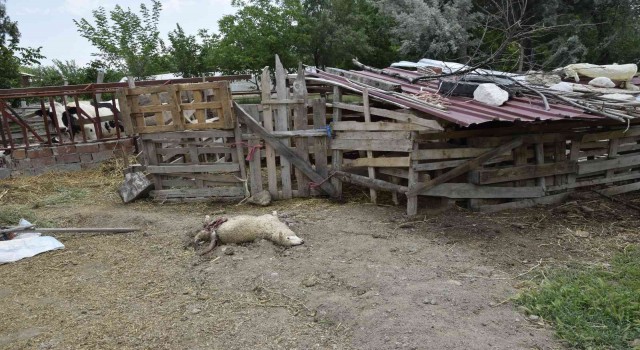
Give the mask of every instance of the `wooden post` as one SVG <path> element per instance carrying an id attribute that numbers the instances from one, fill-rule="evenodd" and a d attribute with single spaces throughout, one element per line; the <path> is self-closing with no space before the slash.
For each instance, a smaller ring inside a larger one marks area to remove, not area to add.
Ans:
<path id="1" fill-rule="evenodd" d="M 556 162 L 560 162 L 561 163 L 566 162 L 567 158 L 566 149 L 566 141 L 561 141 L 563 142 L 556 142 L 555 144 L 555 148 Z M 566 175 L 556 175 L 555 185 L 562 185 L 566 183 L 568 181 Z"/>
<path id="2" fill-rule="evenodd" d="M 342 100 L 342 91 L 340 87 L 334 85 L 333 94 L 333 101 L 334 105 L 333 110 L 333 122 L 340 122 L 342 119 L 342 109 L 335 106 L 336 102 L 340 103 Z M 343 150 L 334 150 L 332 156 L 332 171 L 342 171 L 343 154 Z M 339 198 L 342 198 L 342 181 L 337 178 L 332 178 L 332 182 L 338 194 Z"/>
<path id="3" fill-rule="evenodd" d="M 278 55 L 276 55 L 276 90 L 279 101 L 289 100 L 289 92 L 286 86 L 287 74 L 280 60 Z M 283 199 L 292 199 L 292 192 L 291 165 L 287 158 L 280 156 L 281 172 Z M 289 105 L 280 103 L 277 106 L 277 112 L 275 122 L 275 131 L 289 131 Z M 290 139 L 284 139 L 283 142 L 286 146 L 290 146 Z"/>
<path id="4" fill-rule="evenodd" d="M 304 101 L 305 102 L 296 104 L 294 112 L 295 113 L 293 123 L 294 130 L 304 130 L 308 129 L 307 104 L 307 92 L 304 69 L 300 62 L 296 78 L 293 84 L 293 93 L 295 99 Z M 295 173 L 298 189 L 298 197 L 308 197 L 310 192 L 309 184 L 309 180 L 300 169 L 296 168 Z M 308 139 L 305 137 L 297 137 L 295 140 L 296 151 L 299 156 L 308 161 L 309 159 L 309 148 Z"/>
<path id="5" fill-rule="evenodd" d="M 268 176 L 268 189 L 274 199 L 279 197 L 278 189 L 277 174 L 275 155 L 275 151 L 271 145 L 267 143 L 266 148 L 267 178 Z M 269 69 L 270 68 L 266 67 L 263 70 L 261 80 L 261 92 L 262 100 L 267 101 L 271 100 L 271 89 Z M 263 104 L 263 127 L 269 132 L 274 132 L 272 104 Z"/>
<path id="6" fill-rule="evenodd" d="M 581 141 L 577 139 L 572 139 L 571 142 L 570 156 L 570 160 L 575 162 L 577 163 L 579 159 L 579 155 L 581 147 Z M 573 173 L 568 175 L 568 183 L 571 184 L 576 184 L 577 174 Z"/>
<path id="7" fill-rule="evenodd" d="M 540 165 L 544 164 L 545 159 L 544 152 L 544 147 L 543 143 L 536 143 L 535 146 L 535 153 L 536 165 Z M 546 191 L 546 182 L 545 177 L 539 177 L 536 181 L 537 186 L 541 187 L 542 189 Z"/>
<path id="8" fill-rule="evenodd" d="M 371 121 L 370 105 L 369 96 L 369 91 L 365 88 L 363 92 L 363 102 L 365 123 L 370 123 Z M 377 191 L 374 189 L 370 189 L 370 195 L 372 203 L 377 204 L 378 200 L 377 199 Z M 376 173 L 374 167 L 368 167 L 368 172 L 369 178 L 374 179 L 376 178 Z M 367 158 L 373 158 L 373 151 L 366 151 Z"/>
<path id="9" fill-rule="evenodd" d="M 607 159 L 612 159 L 617 158 L 618 154 L 618 150 L 620 142 L 620 138 L 611 138 L 610 141 L 608 155 Z M 615 169 L 609 169 L 611 170 L 607 170 L 606 175 L 607 178 L 613 177 L 615 174 Z"/>
<path id="10" fill-rule="evenodd" d="M 408 188 L 410 192 L 416 189 L 415 193 L 407 193 L 407 215 L 410 217 L 416 216 L 418 212 L 418 197 L 419 191 L 417 190 L 419 186 L 419 173 L 415 169 L 419 162 L 417 160 L 413 160 L 414 156 L 412 155 L 416 154 L 419 149 L 419 144 L 417 141 L 418 133 L 414 131 L 411 134 L 411 139 L 413 142 L 413 151 L 411 156 L 412 160 L 409 168 L 408 177 Z"/>
<path id="11" fill-rule="evenodd" d="M 315 153 L 314 155 L 316 170 L 319 174 L 325 178 L 329 177 L 328 176 L 327 145 L 327 141 L 326 136 L 314 138 Z M 313 120 L 315 129 L 326 129 L 326 99 L 317 99 L 313 101 Z"/>

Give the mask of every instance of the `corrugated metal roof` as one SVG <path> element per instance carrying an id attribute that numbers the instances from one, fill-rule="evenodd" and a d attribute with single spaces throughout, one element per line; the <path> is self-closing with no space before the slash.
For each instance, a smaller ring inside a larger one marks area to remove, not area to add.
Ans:
<path id="1" fill-rule="evenodd" d="M 484 104 L 467 97 L 452 96 L 445 98 L 448 107 L 444 110 L 428 106 L 423 104 L 400 102 L 408 107 L 418 110 L 436 118 L 442 119 L 462 126 L 466 126 L 493 121 L 520 121 L 524 122 L 575 119 L 589 120 L 608 119 L 603 116 L 587 114 L 583 110 L 562 104 L 550 103 L 551 110 L 546 111 L 541 99 L 537 97 L 516 97 L 511 99 L 502 106 L 495 107 Z M 439 81 L 424 81 L 412 84 L 405 80 L 368 71 L 352 71 L 350 72 L 365 77 L 371 77 L 401 85 L 403 93 L 413 95 L 422 91 L 437 92 Z M 321 78 L 349 85 L 361 91 L 362 86 L 340 76 L 319 71 L 312 74 Z M 392 67 L 384 70 L 390 72 L 413 78 L 420 76 L 417 72 Z M 396 101 L 391 96 L 378 91 L 371 91 L 370 96 Z"/>

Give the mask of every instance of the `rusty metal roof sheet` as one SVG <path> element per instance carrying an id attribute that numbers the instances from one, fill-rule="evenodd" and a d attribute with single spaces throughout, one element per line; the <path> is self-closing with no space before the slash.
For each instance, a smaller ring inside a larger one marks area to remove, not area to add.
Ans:
<path id="1" fill-rule="evenodd" d="M 413 109 L 423 112 L 431 116 L 464 126 L 492 121 L 520 121 L 524 122 L 573 119 L 590 120 L 608 119 L 603 116 L 588 114 L 582 110 L 571 106 L 550 102 L 551 110 L 545 111 L 541 98 L 533 97 L 516 97 L 511 99 L 502 106 L 495 107 L 484 104 L 467 97 L 451 96 L 445 99 L 447 106 L 446 111 L 422 104 L 412 103 L 395 99 L 391 96 L 379 91 L 370 91 L 370 95 L 402 104 Z M 439 83 L 435 81 L 424 81 L 412 84 L 402 79 L 367 71 L 350 71 L 364 77 L 372 77 L 401 85 L 403 93 L 413 95 L 422 91 L 437 92 Z M 358 90 L 363 90 L 362 85 L 354 83 L 348 79 L 340 76 L 319 71 L 311 75 L 314 75 L 324 79 L 346 84 Z M 420 76 L 417 72 L 392 67 L 384 70 L 395 73 L 412 78 Z"/>

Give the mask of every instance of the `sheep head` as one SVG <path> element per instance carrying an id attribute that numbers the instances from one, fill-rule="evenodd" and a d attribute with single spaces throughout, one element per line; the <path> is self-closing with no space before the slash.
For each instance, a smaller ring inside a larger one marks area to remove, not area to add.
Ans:
<path id="1" fill-rule="evenodd" d="M 271 224 L 272 234 L 272 240 L 280 245 L 287 247 L 302 245 L 305 241 L 299 237 L 284 223 L 280 221 L 277 215 L 277 212 L 273 212 L 271 216 L 272 219 L 270 220 Z"/>

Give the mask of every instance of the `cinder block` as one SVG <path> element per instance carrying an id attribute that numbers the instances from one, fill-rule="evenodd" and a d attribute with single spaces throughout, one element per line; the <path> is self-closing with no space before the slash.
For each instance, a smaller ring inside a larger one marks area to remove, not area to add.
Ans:
<path id="1" fill-rule="evenodd" d="M 22 170 L 31 168 L 31 160 L 29 159 L 20 159 L 22 160 L 15 161 L 14 164 L 14 168 L 17 169 Z"/>
<path id="2" fill-rule="evenodd" d="M 31 158 L 31 166 L 34 168 L 41 168 L 51 166 L 56 164 L 56 159 L 53 155 L 49 157 L 43 158 Z"/>
<path id="3" fill-rule="evenodd" d="M 80 154 L 80 162 L 84 164 L 92 163 L 93 162 L 93 158 L 91 153 L 84 153 Z"/>
<path id="4" fill-rule="evenodd" d="M 11 169 L 7 168 L 0 168 L 0 179 L 6 179 L 10 177 L 11 177 L 12 171 Z"/>
<path id="5" fill-rule="evenodd" d="M 27 158 L 26 150 L 24 149 L 13 149 L 11 153 L 11 157 L 15 160 L 21 160 Z"/>
<path id="6" fill-rule="evenodd" d="M 80 156 L 77 154 L 68 154 L 64 155 L 60 155 L 56 156 L 56 160 L 59 165 L 62 164 L 79 163 L 80 161 Z"/>
<path id="7" fill-rule="evenodd" d="M 101 151 L 100 146 L 99 144 L 84 144 L 82 145 L 76 145 L 77 153 L 93 153 Z"/>
<path id="8" fill-rule="evenodd" d="M 81 167 L 81 169 L 85 170 L 88 169 L 94 169 L 99 167 L 100 165 L 100 163 L 80 163 Z"/>
<path id="9" fill-rule="evenodd" d="M 54 148 L 53 151 L 55 155 L 63 155 L 76 153 L 77 150 L 75 145 L 67 145 L 65 146 L 59 146 Z"/>
<path id="10" fill-rule="evenodd" d="M 115 155 L 113 151 L 100 151 L 102 152 L 95 153 L 94 152 L 92 156 L 94 162 L 100 162 L 108 160 L 114 157 Z"/>
<path id="11" fill-rule="evenodd" d="M 100 150 L 104 151 L 109 150 L 114 150 L 116 147 L 116 143 L 112 141 L 108 141 L 110 142 L 104 142 L 100 144 Z"/>
<path id="12" fill-rule="evenodd" d="M 80 163 L 73 163 L 69 164 L 58 164 L 50 168 L 48 168 L 52 171 L 68 172 L 69 171 L 78 171 L 82 169 Z"/>
<path id="13" fill-rule="evenodd" d="M 51 157 L 53 156 L 53 152 L 51 148 L 44 148 L 40 149 L 29 149 L 27 153 L 28 157 L 32 159 L 35 158 Z"/>

